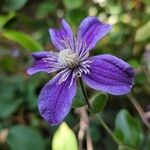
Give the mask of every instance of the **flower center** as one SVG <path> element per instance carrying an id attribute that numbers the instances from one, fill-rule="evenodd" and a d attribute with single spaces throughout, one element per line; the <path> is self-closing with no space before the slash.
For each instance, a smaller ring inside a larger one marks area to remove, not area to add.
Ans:
<path id="1" fill-rule="evenodd" d="M 58 55 L 58 60 L 61 64 L 69 67 L 70 68 L 75 68 L 77 65 L 78 67 L 78 65 L 80 61 L 78 55 L 75 53 L 70 49 L 63 49 L 65 50 L 61 51 L 60 52 Z"/>

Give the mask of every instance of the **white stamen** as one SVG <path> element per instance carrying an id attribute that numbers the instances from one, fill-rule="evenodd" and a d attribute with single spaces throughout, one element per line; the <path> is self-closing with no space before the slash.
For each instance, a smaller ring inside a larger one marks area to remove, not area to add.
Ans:
<path id="1" fill-rule="evenodd" d="M 79 59 L 78 55 L 77 54 L 72 51 L 74 50 L 68 49 L 63 49 L 65 50 L 61 51 L 60 52 L 58 55 L 58 60 L 62 65 L 67 66 L 70 68 L 76 68 L 74 67 L 78 66 L 80 60 Z"/>
<path id="2" fill-rule="evenodd" d="M 60 79 L 59 80 L 58 85 L 67 80 L 67 79 L 71 72 L 71 70 L 66 69 L 65 68 L 64 73 Z"/>
<path id="3" fill-rule="evenodd" d="M 63 50 L 58 53 L 58 61 L 59 65 L 64 66 L 62 67 L 66 68 L 62 74 L 62 76 L 58 82 L 58 85 L 67 80 L 67 78 L 71 75 L 69 74 L 73 73 L 72 76 L 71 81 L 69 85 L 69 89 L 73 83 L 74 79 L 77 77 L 81 77 L 83 73 L 84 74 L 90 74 L 90 66 L 91 60 L 86 60 L 79 58 L 79 57 L 78 53 L 71 49 L 72 48 L 68 48 Z M 85 54 L 83 58 L 89 57 L 88 56 L 89 54 Z"/>

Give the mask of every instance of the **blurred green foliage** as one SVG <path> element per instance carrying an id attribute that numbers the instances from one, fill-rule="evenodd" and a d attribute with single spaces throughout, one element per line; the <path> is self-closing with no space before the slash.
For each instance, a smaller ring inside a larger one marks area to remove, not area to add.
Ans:
<path id="1" fill-rule="evenodd" d="M 129 146 L 133 148 L 140 149 L 140 145 L 143 141 L 143 135 L 141 127 L 141 125 L 140 125 L 138 120 L 134 118 L 129 114 L 127 110 L 122 109 L 120 112 L 119 111 L 116 117 L 115 126 L 116 127 L 115 132 L 117 136 L 118 134 L 118 138 L 121 139 L 122 143 Z"/>
<path id="2" fill-rule="evenodd" d="M 108 23 L 113 24 L 113 29 L 108 35 L 99 42 L 96 48 L 92 51 L 91 55 L 106 53 L 113 54 L 123 59 L 132 65 L 135 69 L 136 78 L 134 87 L 132 92 L 146 112 L 150 111 L 150 47 L 150 0 L 144 0 L 78 0 L 1 0 L 0 3 L 0 150 L 48 150 L 52 148 L 52 139 L 57 142 L 60 138 L 60 144 L 69 143 L 72 138 L 74 143 L 76 141 L 74 135 L 70 129 L 61 132 L 65 135 L 70 134 L 65 142 L 60 135 L 60 127 L 57 131 L 58 126 L 50 126 L 40 117 L 37 106 L 38 95 L 41 89 L 44 85 L 51 77 L 42 73 L 29 77 L 26 73 L 26 68 L 31 65 L 32 61 L 30 53 L 34 51 L 50 50 L 54 48 L 50 40 L 48 32 L 49 27 L 59 27 L 58 20 L 63 17 L 69 22 L 75 32 L 76 32 L 79 24 L 83 18 L 89 15 L 96 16 L 101 20 Z M 92 106 L 91 113 L 101 113 L 103 117 L 122 143 L 137 150 L 150 150 L 150 134 L 142 122 L 135 109 L 130 103 L 126 96 L 115 96 L 100 94 L 88 88 L 88 95 L 91 99 Z M 91 115 L 89 125 L 89 132 L 92 139 L 94 150 L 117 150 L 116 145 L 93 116 Z M 77 136 L 79 128 L 79 115 L 74 108 L 80 107 L 85 105 L 82 93 L 79 87 L 74 101 L 72 110 L 65 120 Z M 86 150 L 85 138 L 83 142 Z M 149 114 L 146 118 L 150 119 Z"/>
<path id="3" fill-rule="evenodd" d="M 25 150 L 34 150 L 32 149 L 40 150 L 45 149 L 45 142 L 41 135 L 40 135 L 38 131 L 37 131 L 33 128 L 32 127 L 28 127 L 21 125 L 18 125 L 11 127 L 7 137 L 7 142 L 11 149 L 14 150 L 20 150 L 18 149 Z"/>
<path id="4" fill-rule="evenodd" d="M 105 94 L 100 94 L 102 93 L 98 94 L 95 94 L 92 99 L 92 101 L 91 99 L 92 103 L 90 111 L 93 115 L 94 114 L 99 113 L 101 110 L 102 112 L 107 102 L 107 95 Z"/>

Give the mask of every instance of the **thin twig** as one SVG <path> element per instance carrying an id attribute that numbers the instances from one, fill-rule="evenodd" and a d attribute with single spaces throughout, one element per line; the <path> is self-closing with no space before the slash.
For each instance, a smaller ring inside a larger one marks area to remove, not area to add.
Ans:
<path id="1" fill-rule="evenodd" d="M 145 118 L 145 113 L 143 109 L 139 103 L 138 102 L 133 95 L 129 94 L 127 95 L 129 99 L 133 105 L 136 109 L 140 116 L 143 122 L 147 127 L 150 131 L 150 125 L 146 117 Z"/>
<path id="2" fill-rule="evenodd" d="M 76 110 L 77 112 L 80 116 L 80 122 L 78 135 L 79 145 L 79 150 L 83 150 L 83 140 L 85 136 L 86 138 L 87 148 L 85 149 L 89 150 L 93 150 L 93 147 L 92 140 L 88 132 L 89 124 L 89 120 L 87 112 L 86 107 L 81 107 L 83 108 L 79 108 Z"/>
<path id="3" fill-rule="evenodd" d="M 86 140 L 87 146 L 87 150 L 93 150 L 93 146 L 92 139 L 87 129 L 86 132 Z"/>
<path id="4" fill-rule="evenodd" d="M 136 149 L 126 146 L 122 145 L 120 145 L 118 149 L 121 150 L 136 150 Z"/>
<path id="5" fill-rule="evenodd" d="M 122 145 L 122 143 L 118 140 L 114 134 L 104 121 L 101 117 L 101 116 L 97 114 L 98 115 L 96 115 L 98 120 L 101 124 L 103 127 L 112 138 L 118 145 Z"/>
<path id="6" fill-rule="evenodd" d="M 107 125 L 101 117 L 100 115 L 97 115 L 97 118 L 107 132 L 111 137 L 118 145 L 119 150 L 125 149 L 126 150 L 137 150 L 133 148 L 132 148 L 122 144 L 122 141 L 121 143 L 117 137 L 116 137 L 112 131 Z"/>
<path id="7" fill-rule="evenodd" d="M 0 144 L 5 144 L 7 139 L 7 137 L 9 130 L 8 129 L 4 129 L 0 131 Z"/>

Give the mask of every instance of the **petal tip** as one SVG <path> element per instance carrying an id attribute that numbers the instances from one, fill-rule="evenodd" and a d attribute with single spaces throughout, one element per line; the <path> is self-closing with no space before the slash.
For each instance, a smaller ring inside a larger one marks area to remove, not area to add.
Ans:
<path id="1" fill-rule="evenodd" d="M 53 33 L 53 29 L 51 28 L 49 28 L 48 31 L 50 35 L 51 37 Z"/>
<path id="2" fill-rule="evenodd" d="M 29 75 L 33 75 L 34 73 L 33 72 L 33 68 L 31 67 L 26 69 L 26 73 Z"/>
<path id="3" fill-rule="evenodd" d="M 108 25 L 108 28 L 110 31 L 113 27 L 114 26 L 110 24 L 106 24 Z"/>
<path id="4" fill-rule="evenodd" d="M 62 116 L 58 114 L 57 115 L 54 111 L 54 113 L 50 112 L 49 113 L 50 109 L 48 110 L 49 109 L 45 106 L 41 105 L 41 103 L 38 104 L 38 108 L 40 113 L 42 117 L 46 122 L 52 126 L 55 126 L 60 124 L 64 119 L 68 113 L 67 114 Z M 39 103 L 41 101 L 41 98 L 39 98 Z"/>

